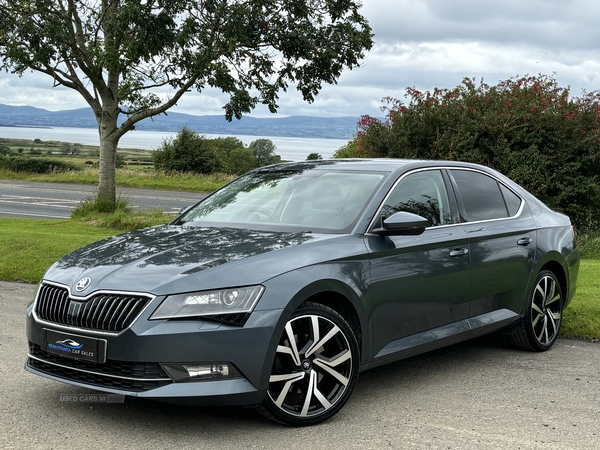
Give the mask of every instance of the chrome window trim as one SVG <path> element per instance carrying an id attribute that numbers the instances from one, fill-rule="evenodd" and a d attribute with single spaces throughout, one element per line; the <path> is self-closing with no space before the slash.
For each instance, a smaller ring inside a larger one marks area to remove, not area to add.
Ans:
<path id="1" fill-rule="evenodd" d="M 433 167 L 419 168 L 407 172 L 400 177 L 389 190 L 388 192 L 380 204 L 369 224 L 366 234 L 375 235 L 369 231 L 372 230 L 375 222 L 380 215 L 382 209 L 389 197 L 400 182 L 408 175 L 419 172 L 433 170 L 466 170 L 476 172 L 487 176 L 501 184 L 518 197 L 521 201 L 519 208 L 516 214 L 508 217 L 475 221 L 469 221 L 445 225 L 430 227 L 426 227 L 425 231 L 433 229 L 441 229 L 459 225 L 485 223 L 495 221 L 502 221 L 516 218 L 520 216 L 524 208 L 525 201 L 523 197 L 517 193 L 509 186 L 494 176 L 486 172 L 479 169 L 456 166 L 435 166 Z M 447 191 L 446 191 L 448 196 L 451 194 Z"/>
<path id="2" fill-rule="evenodd" d="M 43 363 L 52 365 L 66 369 L 71 370 L 92 374 L 92 375 L 108 377 L 127 380 L 132 381 L 147 382 L 158 381 L 172 381 L 171 378 L 137 378 L 121 376 L 92 371 L 68 366 L 48 361 L 38 357 L 32 355 L 28 353 L 28 358 L 34 359 Z M 93 386 L 96 386 L 90 383 L 81 383 Z M 34 366 L 32 369 L 37 370 Z M 59 378 L 59 376 L 53 375 Z"/>
<path id="3" fill-rule="evenodd" d="M 107 290 L 100 290 L 92 292 L 84 297 L 71 294 L 71 290 L 69 286 L 64 284 L 46 280 L 42 280 L 37 290 L 35 298 L 33 303 L 32 314 L 36 322 L 53 328 L 68 332 L 77 332 L 94 335 L 103 336 L 118 336 L 130 329 L 151 304 L 157 296 L 148 293 L 127 291 Z M 66 289 L 68 293 L 68 297 L 80 301 L 87 301 L 93 296 L 105 294 L 114 295 L 123 295 L 147 297 L 149 300 L 146 305 L 132 321 L 130 325 L 119 332 L 101 331 L 71 326 L 47 321 L 42 319 L 37 315 L 36 310 L 40 291 L 40 287 L 44 284 Z"/>

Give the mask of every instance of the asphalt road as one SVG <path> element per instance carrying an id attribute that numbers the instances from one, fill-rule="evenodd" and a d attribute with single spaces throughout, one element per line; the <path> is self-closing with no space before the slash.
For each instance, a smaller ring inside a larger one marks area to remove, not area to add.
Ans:
<path id="1" fill-rule="evenodd" d="M 33 295 L 34 286 L 0 281 L 0 449 L 144 449 L 149 448 L 200 449 L 375 449 L 388 448 L 413 449 L 600 449 L 600 344 L 561 340 L 547 353 L 531 353 L 515 350 L 491 338 L 480 339 L 378 368 L 362 373 L 354 393 L 346 407 L 331 420 L 313 427 L 297 429 L 271 423 L 250 409 L 231 407 L 181 407 L 127 398 L 123 404 L 100 404 L 60 401 L 61 396 L 77 396 L 95 392 L 40 378 L 23 370 L 27 346 L 24 331 L 24 310 Z"/>
<path id="2" fill-rule="evenodd" d="M 73 184 L 45 183 L 7 180 L 0 180 L 0 217 L 36 218 L 41 219 L 53 219 L 68 218 L 71 212 L 81 201 L 94 195 L 98 189 L 94 186 Z M 167 212 L 177 212 L 183 207 L 193 204 L 206 196 L 205 194 L 185 192 L 152 190 L 128 188 L 118 188 L 117 196 L 128 200 L 134 208 L 157 209 Z"/>

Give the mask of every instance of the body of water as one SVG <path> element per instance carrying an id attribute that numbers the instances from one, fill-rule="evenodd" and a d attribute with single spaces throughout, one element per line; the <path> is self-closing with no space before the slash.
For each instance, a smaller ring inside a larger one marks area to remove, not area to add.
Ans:
<path id="1" fill-rule="evenodd" d="M 257 139 L 265 138 L 271 140 L 277 147 L 276 154 L 280 155 L 283 160 L 296 161 L 305 160 L 310 153 L 317 152 L 324 158 L 330 158 L 336 150 L 347 144 L 348 140 L 304 138 L 237 135 L 236 137 L 247 145 Z M 98 131 L 96 129 L 55 127 L 49 128 L 23 127 L 8 127 L 0 126 L 0 137 L 18 139 L 40 139 L 45 142 L 51 140 L 88 145 L 99 145 Z M 152 150 L 159 147 L 164 140 L 176 136 L 177 132 L 139 131 L 129 131 L 120 139 L 119 148 L 126 148 Z M 224 135 L 217 135 L 207 134 L 206 137 L 212 138 L 227 137 Z"/>

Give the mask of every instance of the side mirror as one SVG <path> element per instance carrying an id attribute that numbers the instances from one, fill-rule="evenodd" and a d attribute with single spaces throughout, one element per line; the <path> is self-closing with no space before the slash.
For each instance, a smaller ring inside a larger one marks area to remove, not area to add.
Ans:
<path id="1" fill-rule="evenodd" d="M 404 235 L 409 236 L 422 234 L 427 226 L 428 220 L 418 215 L 404 211 L 395 213 L 383 221 L 383 228 L 378 228 L 371 231 L 379 236 Z"/>

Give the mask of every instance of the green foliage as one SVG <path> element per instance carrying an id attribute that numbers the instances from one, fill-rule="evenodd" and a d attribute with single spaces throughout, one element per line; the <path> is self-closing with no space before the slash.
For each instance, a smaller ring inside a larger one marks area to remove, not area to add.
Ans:
<path id="1" fill-rule="evenodd" d="M 239 175 L 257 167 L 257 160 L 271 164 L 280 160 L 279 156 L 273 153 L 275 148 L 274 144 L 269 139 L 260 139 L 251 143 L 249 148 L 246 148 L 243 142 L 236 138 L 232 137 L 209 139 L 188 128 L 184 127 L 180 130 L 175 138 L 163 142 L 162 146 L 152 153 L 155 169 L 166 173 L 178 172 L 182 173 L 189 172 L 201 174 L 226 173 Z M 256 150 L 260 153 L 260 158 L 256 157 Z"/>
<path id="2" fill-rule="evenodd" d="M 280 162 L 280 157 L 275 154 L 276 148 L 275 144 L 271 140 L 267 139 L 258 139 L 253 141 L 249 145 L 249 149 L 253 152 L 255 159 L 255 163 L 256 167 L 260 167 Z"/>
<path id="3" fill-rule="evenodd" d="M 71 219 L 85 223 L 91 223 L 104 228 L 125 231 L 129 231 L 154 225 L 166 223 L 172 220 L 174 216 L 166 214 L 157 209 L 152 211 L 139 211 L 133 212 L 127 200 L 118 198 L 116 202 L 110 202 L 100 197 L 91 197 L 82 201 L 71 213 Z"/>
<path id="4" fill-rule="evenodd" d="M 119 169 L 123 168 L 127 166 L 125 159 L 123 156 L 123 155 L 117 153 L 116 156 L 116 168 Z"/>
<path id="5" fill-rule="evenodd" d="M 253 153 L 246 147 L 242 141 L 234 137 L 226 137 L 222 138 L 210 139 L 209 142 L 214 146 L 217 155 L 222 164 L 222 170 L 219 172 L 231 174 L 239 175 L 255 168 Z"/>
<path id="6" fill-rule="evenodd" d="M 153 154 L 155 169 L 159 171 L 170 172 L 191 172 L 203 174 L 207 174 L 222 171 L 224 167 L 218 157 L 215 147 L 210 144 L 209 140 L 189 128 L 185 127 L 178 132 L 176 137 L 165 141 Z"/>
<path id="7" fill-rule="evenodd" d="M 246 148 L 236 148 L 231 151 L 228 159 L 229 163 L 227 172 L 233 174 L 242 174 L 247 172 L 255 168 L 255 159 L 254 155 L 250 149 Z"/>
<path id="8" fill-rule="evenodd" d="M 309 160 L 319 160 L 323 159 L 321 155 L 320 154 L 316 152 L 313 152 L 309 154 L 306 159 Z"/>
<path id="9" fill-rule="evenodd" d="M 103 214 L 111 214 L 117 212 L 123 212 L 127 213 L 131 211 L 129 204 L 125 199 L 118 199 L 117 202 L 111 202 L 101 196 L 96 197 L 89 197 L 82 201 L 80 203 L 71 213 L 71 218 L 77 219 L 81 219 L 98 213 Z"/>
<path id="10" fill-rule="evenodd" d="M 582 258 L 589 259 L 595 259 L 600 260 L 600 230 L 595 230 L 578 236 L 578 245 Z"/>
<path id="11" fill-rule="evenodd" d="M 387 116 L 384 121 L 367 116 L 361 117 L 351 156 L 413 158 L 469 161 L 490 166 L 510 177 L 554 209 L 568 214 L 581 230 L 590 230 L 600 226 L 600 96 L 599 92 L 585 93 L 580 97 L 572 97 L 568 88 L 560 88 L 553 77 L 538 75 L 506 80 L 492 86 L 466 78 L 460 85 L 452 89 L 436 89 L 431 92 L 422 92 L 410 87 L 406 92 L 407 103 L 396 99 L 384 99 Z"/>
<path id="12" fill-rule="evenodd" d="M 193 192 L 212 192 L 232 180 L 235 176 L 224 174 L 201 175 L 190 173 L 166 173 L 153 171 L 120 169 L 116 173 L 118 186 L 149 189 L 179 190 Z M 98 167 L 88 167 L 84 170 L 81 170 L 47 174 L 35 174 L 11 171 L 0 168 L 0 178 L 5 179 L 61 183 L 76 183 L 92 185 L 96 185 L 98 181 Z"/>
<path id="13" fill-rule="evenodd" d="M 22 172 L 40 174 L 48 174 L 53 173 L 79 170 L 78 166 L 69 162 L 52 159 L 22 156 L 14 156 L 0 155 L 0 169 L 16 172 Z"/>
<path id="14" fill-rule="evenodd" d="M 0 155 L 8 155 L 12 153 L 9 146 L 8 146 L 4 144 L 0 144 Z"/>
<path id="15" fill-rule="evenodd" d="M 333 84 L 345 67 L 358 67 L 365 51 L 373 45 L 371 30 L 366 19 L 358 13 L 360 2 L 353 0 L 336 1 L 318 0 L 309 3 L 284 0 L 229 2 L 222 0 L 201 2 L 186 0 L 164 0 L 160 2 L 115 2 L 104 8 L 91 7 L 85 2 L 74 2 L 67 10 L 56 0 L 27 2 L 0 2 L 0 66 L 20 74 L 31 68 L 53 76 L 56 83 L 83 91 L 86 79 L 97 88 L 108 85 L 106 78 L 119 83 L 115 101 L 131 114 L 161 105 L 161 99 L 153 88 L 168 85 L 175 89 L 175 98 L 193 86 L 202 89 L 208 84 L 229 94 L 230 100 L 225 106 L 226 116 L 230 119 L 248 112 L 259 102 L 265 103 L 274 112 L 277 108 L 278 92 L 294 82 L 306 101 L 313 101 L 323 82 Z M 68 67 L 80 67 L 83 74 L 95 74 L 81 81 Z"/>
<path id="16" fill-rule="evenodd" d="M 335 151 L 333 157 L 336 158 L 351 158 L 359 156 L 359 150 L 358 145 L 356 141 L 350 141 L 346 146 L 342 147 Z"/>

